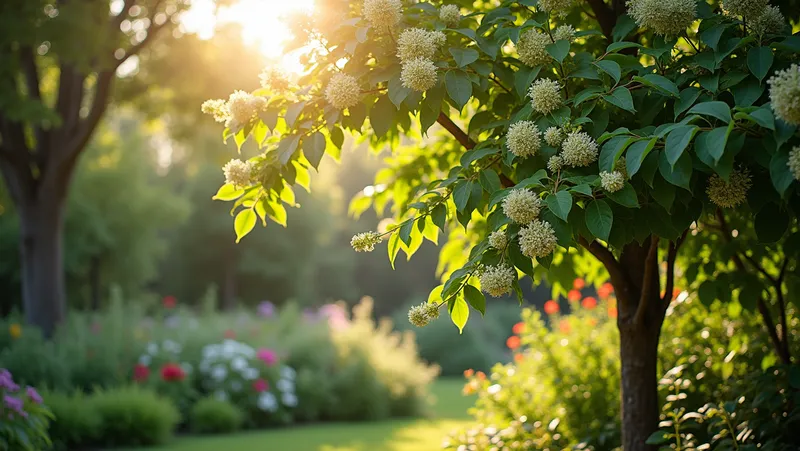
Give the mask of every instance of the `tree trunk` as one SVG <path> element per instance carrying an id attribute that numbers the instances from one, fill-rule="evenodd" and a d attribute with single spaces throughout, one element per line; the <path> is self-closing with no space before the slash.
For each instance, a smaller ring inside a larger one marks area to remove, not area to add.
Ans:
<path id="1" fill-rule="evenodd" d="M 55 328 L 64 318 L 66 305 L 63 259 L 63 218 L 65 206 L 65 195 L 59 192 L 52 195 L 41 196 L 37 199 L 19 206 L 21 229 L 20 251 L 22 271 L 22 293 L 26 321 L 41 328 L 46 337 L 51 337 Z"/>
<path id="2" fill-rule="evenodd" d="M 660 327 L 637 327 L 632 324 L 620 325 L 621 388 L 622 448 L 626 451 L 646 451 L 655 450 L 656 446 L 646 445 L 646 439 L 658 429 L 659 403 L 657 388 L 657 357 Z"/>

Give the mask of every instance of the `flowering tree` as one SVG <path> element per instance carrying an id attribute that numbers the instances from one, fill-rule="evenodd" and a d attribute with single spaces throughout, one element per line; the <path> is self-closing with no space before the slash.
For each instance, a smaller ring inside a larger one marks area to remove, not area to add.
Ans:
<path id="1" fill-rule="evenodd" d="M 442 284 L 433 290 L 427 303 L 410 310 L 409 319 L 420 327 L 436 317 L 444 306 L 459 329 L 466 324 L 471 308 L 485 313 L 486 297 L 520 292 L 519 277 L 546 278 L 559 290 L 578 272 L 596 281 L 607 271 L 618 298 L 621 365 L 623 448 L 642 450 L 658 424 L 657 351 L 661 327 L 675 284 L 677 259 L 688 284 L 706 275 L 699 289 L 701 300 L 721 299 L 758 308 L 783 363 L 791 363 L 785 330 L 787 293 L 796 292 L 797 223 L 800 150 L 796 126 L 800 121 L 800 67 L 789 64 L 800 49 L 800 36 L 791 36 L 780 10 L 763 0 L 727 0 L 721 5 L 692 0 L 650 0 L 612 1 L 533 0 L 472 3 L 438 5 L 400 0 L 328 1 L 312 16 L 295 20 L 296 45 L 310 44 L 306 75 L 292 82 L 273 69 L 264 72 L 261 90 L 206 102 L 202 108 L 225 125 L 224 137 L 240 144 L 252 138 L 264 153 L 247 161 L 233 160 L 224 167 L 226 181 L 214 198 L 231 202 L 237 241 L 251 231 L 259 220 L 286 224 L 285 204 L 294 205 L 293 185 L 308 187 L 309 173 L 326 153 L 338 159 L 345 131 L 359 135 L 377 150 L 389 144 L 395 151 L 386 159 L 390 167 L 378 173 L 374 193 L 354 198 L 350 209 L 357 214 L 372 206 L 382 213 L 388 205 L 397 223 L 383 230 L 356 235 L 351 242 L 357 251 L 369 251 L 385 240 L 392 263 L 401 250 L 410 258 L 425 239 L 437 243 L 440 231 L 449 234 L 441 252 Z M 692 253 L 680 252 L 684 243 L 691 243 Z"/>

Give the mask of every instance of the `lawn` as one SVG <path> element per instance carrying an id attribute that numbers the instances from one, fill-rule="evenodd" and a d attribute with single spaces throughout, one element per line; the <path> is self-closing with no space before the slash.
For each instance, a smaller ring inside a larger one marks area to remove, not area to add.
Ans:
<path id="1" fill-rule="evenodd" d="M 167 446 L 151 449 L 155 451 L 260 451 L 269 450 L 292 451 L 427 451 L 439 449 L 446 434 L 453 429 L 470 424 L 466 411 L 475 399 L 461 394 L 463 383 L 461 379 L 442 379 L 435 382 L 431 390 L 434 398 L 434 416 L 426 419 L 407 419 L 368 423 L 336 423 L 313 426 L 301 426 L 283 429 L 240 433 L 233 435 L 178 438 Z"/>

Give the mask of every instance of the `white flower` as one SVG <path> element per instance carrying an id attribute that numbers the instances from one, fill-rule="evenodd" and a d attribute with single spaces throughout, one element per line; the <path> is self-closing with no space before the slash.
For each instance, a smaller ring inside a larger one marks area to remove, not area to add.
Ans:
<path id="1" fill-rule="evenodd" d="M 351 245 L 353 249 L 357 252 L 369 252 L 373 251 L 376 244 L 380 243 L 382 237 L 376 232 L 369 231 L 371 232 L 365 232 L 359 233 L 353 236 L 351 240 Z"/>
<path id="2" fill-rule="evenodd" d="M 285 379 L 281 379 L 276 383 L 276 387 L 279 391 L 284 392 L 293 392 L 295 388 L 294 384 L 291 380 Z"/>
<path id="3" fill-rule="evenodd" d="M 488 387 L 487 392 L 488 394 L 493 395 L 499 393 L 502 388 L 501 385 L 497 384 L 495 384 Z"/>
<path id="4" fill-rule="evenodd" d="M 144 354 L 140 356 L 138 361 L 141 365 L 148 366 L 152 363 L 152 357 L 148 354 Z"/>
<path id="5" fill-rule="evenodd" d="M 236 371 L 241 372 L 248 368 L 248 365 L 247 360 L 241 357 L 237 357 L 233 359 L 231 363 L 231 367 Z"/>
<path id="6" fill-rule="evenodd" d="M 548 145 L 557 148 L 560 146 L 564 139 L 564 134 L 563 130 L 557 127 L 552 126 L 546 129 L 544 134 L 544 138 Z"/>
<path id="7" fill-rule="evenodd" d="M 375 28 L 384 31 L 388 28 L 392 28 L 402 20 L 402 5 L 401 0 L 365 0 L 363 6 L 363 17 Z"/>
<path id="8" fill-rule="evenodd" d="M 177 354 L 181 352 L 182 348 L 180 344 L 171 340 L 165 340 L 162 345 L 165 351 L 166 351 L 173 354 Z"/>
<path id="9" fill-rule="evenodd" d="M 250 185 L 252 181 L 253 164 L 249 161 L 244 161 L 237 159 L 232 159 L 223 167 L 223 171 L 227 184 L 231 184 L 237 187 L 246 187 Z"/>
<path id="10" fill-rule="evenodd" d="M 723 0 L 722 5 L 723 10 L 730 15 L 739 16 L 743 16 L 748 19 L 756 17 L 763 13 L 764 10 L 769 3 L 768 0 Z"/>
<path id="11" fill-rule="evenodd" d="M 574 3 L 574 0 L 539 0 L 538 7 L 545 11 L 549 12 L 562 18 L 567 16 Z"/>
<path id="12" fill-rule="evenodd" d="M 488 238 L 488 241 L 491 247 L 501 250 L 505 248 L 507 244 L 507 237 L 504 231 L 498 230 L 491 233 Z"/>
<path id="13" fill-rule="evenodd" d="M 487 293 L 494 297 L 499 297 L 511 292 L 513 282 L 517 274 L 512 267 L 504 264 L 500 264 L 496 266 L 486 266 L 481 268 L 479 275 L 479 279 L 482 291 Z"/>
<path id="14" fill-rule="evenodd" d="M 542 204 L 542 202 L 536 193 L 527 189 L 514 189 L 505 197 L 502 203 L 503 212 L 508 218 L 517 223 L 522 224 L 526 224 L 538 217 Z"/>
<path id="15" fill-rule="evenodd" d="M 203 348 L 202 352 L 204 360 L 205 359 L 214 359 L 219 355 L 220 351 L 219 347 L 216 345 L 208 345 Z"/>
<path id="16" fill-rule="evenodd" d="M 244 370 L 242 374 L 242 377 L 247 380 L 254 380 L 258 378 L 259 377 L 259 373 L 257 369 L 250 367 Z"/>
<path id="17" fill-rule="evenodd" d="M 432 59 L 441 41 L 439 35 L 445 36 L 439 32 L 431 32 L 427 30 L 419 28 L 408 28 L 401 33 L 397 40 L 397 57 L 403 62 L 418 58 L 428 59 Z"/>
<path id="18" fill-rule="evenodd" d="M 554 155 L 548 160 L 547 165 L 548 169 L 552 173 L 556 173 L 561 170 L 564 162 L 562 158 L 558 155 Z"/>
<path id="19" fill-rule="evenodd" d="M 652 29 L 656 34 L 668 36 L 676 36 L 681 34 L 692 24 L 696 16 L 696 0 L 629 0 L 627 4 L 628 8 L 628 13 L 636 22 L 639 26 Z"/>
<path id="20" fill-rule="evenodd" d="M 625 179 L 623 174 L 619 171 L 602 171 L 600 174 L 601 184 L 604 190 L 612 193 L 620 190 L 624 187 Z"/>
<path id="21" fill-rule="evenodd" d="M 356 105 L 360 100 L 361 94 L 358 80 L 353 76 L 342 73 L 337 73 L 331 77 L 325 91 L 325 98 L 333 107 L 341 110 Z"/>
<path id="22" fill-rule="evenodd" d="M 796 180 L 800 180 L 800 146 L 796 146 L 789 152 L 789 158 L 787 164 L 793 176 Z"/>
<path id="23" fill-rule="evenodd" d="M 750 21 L 748 23 L 751 32 L 758 36 L 762 36 L 766 34 L 780 34 L 784 32 L 786 28 L 786 20 L 780 11 L 779 7 L 770 5 L 766 7 L 762 14 Z"/>
<path id="24" fill-rule="evenodd" d="M 403 86 L 418 92 L 423 92 L 435 86 L 437 81 L 437 68 L 433 62 L 425 58 L 418 57 L 406 61 L 403 65 L 401 71 L 401 80 Z"/>
<path id="25" fill-rule="evenodd" d="M 431 320 L 428 314 L 428 303 L 422 303 L 422 304 L 413 306 L 409 309 L 408 316 L 409 322 L 417 327 L 423 327 L 427 325 Z"/>
<path id="26" fill-rule="evenodd" d="M 222 99 L 209 99 L 204 102 L 201 107 L 201 110 L 203 113 L 212 115 L 217 122 L 223 123 L 227 121 L 228 117 L 227 102 Z"/>
<path id="27" fill-rule="evenodd" d="M 296 371 L 292 368 L 288 366 L 283 366 L 280 370 L 280 377 L 286 379 L 293 381 L 295 379 L 296 375 Z"/>
<path id="28" fill-rule="evenodd" d="M 523 120 L 515 123 L 510 126 L 506 138 L 506 143 L 510 152 L 517 156 L 522 158 L 535 155 L 541 147 L 540 131 L 533 121 L 527 121 Z"/>
<path id="29" fill-rule="evenodd" d="M 246 124 L 258 114 L 258 112 L 266 108 L 267 104 L 265 99 L 240 90 L 238 90 L 230 95 L 227 103 L 228 117 L 230 121 L 240 126 Z"/>
<path id="30" fill-rule="evenodd" d="M 209 361 L 205 360 L 202 360 L 199 366 L 201 372 L 206 373 L 210 370 L 211 365 Z"/>
<path id="31" fill-rule="evenodd" d="M 159 353 L 159 348 L 157 344 L 155 343 L 148 343 L 147 347 L 146 348 L 147 352 L 151 355 L 154 356 Z"/>
<path id="32" fill-rule="evenodd" d="M 552 227 L 548 222 L 540 220 L 536 220 L 520 230 L 519 235 L 520 247 L 523 255 L 531 258 L 538 257 L 544 257 L 552 253 L 556 249 L 557 240 L 555 233 Z"/>
<path id="33" fill-rule="evenodd" d="M 269 68 L 265 68 L 259 76 L 262 88 L 270 88 L 280 92 L 286 90 L 289 86 L 289 82 L 285 73 L 277 68 L 271 67 Z"/>
<path id="34" fill-rule="evenodd" d="M 569 42 L 573 42 L 575 38 L 576 30 L 570 25 L 561 25 L 554 31 L 553 35 L 553 39 L 556 41 L 561 40 L 565 40 Z"/>
<path id="35" fill-rule="evenodd" d="M 262 392 L 259 396 L 257 400 L 257 407 L 263 411 L 275 412 L 278 407 L 277 401 L 275 397 L 272 393 L 268 392 Z"/>
<path id="36" fill-rule="evenodd" d="M 529 66 L 536 66 L 541 65 L 549 61 L 552 58 L 546 50 L 546 46 L 552 43 L 549 36 L 532 28 L 525 31 L 518 40 L 516 46 L 519 58 L 523 63 Z"/>
<path id="37" fill-rule="evenodd" d="M 460 11 L 458 6 L 453 4 L 444 5 L 440 8 L 440 12 L 439 16 L 440 20 L 448 26 L 454 26 L 458 24 L 461 20 L 461 16 Z"/>
<path id="38" fill-rule="evenodd" d="M 529 89 L 528 96 L 532 99 L 531 103 L 534 110 L 542 114 L 547 114 L 559 108 L 562 104 L 562 99 L 560 93 L 561 86 L 557 81 L 546 79 L 539 79 L 532 84 Z"/>
<path id="39" fill-rule="evenodd" d="M 776 117 L 787 123 L 796 125 L 800 124 L 800 66 L 793 64 L 790 67 L 782 71 L 778 71 L 768 80 L 771 105 Z"/>
<path id="40" fill-rule="evenodd" d="M 217 381 L 220 382 L 224 380 L 227 376 L 228 372 L 226 368 L 221 365 L 217 365 L 212 368 L 211 373 L 211 377 Z"/>
<path id="41" fill-rule="evenodd" d="M 296 395 L 293 393 L 284 393 L 281 398 L 283 404 L 288 407 L 296 407 L 298 403 L 298 399 Z"/>
<path id="42" fill-rule="evenodd" d="M 706 192 L 713 203 L 723 208 L 732 208 L 738 206 L 746 201 L 748 191 L 752 185 L 751 177 L 749 171 L 745 168 L 740 169 L 734 169 L 731 173 L 727 182 L 716 174 L 713 174 L 709 181 Z"/>
<path id="43" fill-rule="evenodd" d="M 597 160 L 598 146 L 588 133 L 575 131 L 569 134 L 561 146 L 563 150 L 561 156 L 564 164 L 577 167 L 582 166 L 587 166 Z"/>

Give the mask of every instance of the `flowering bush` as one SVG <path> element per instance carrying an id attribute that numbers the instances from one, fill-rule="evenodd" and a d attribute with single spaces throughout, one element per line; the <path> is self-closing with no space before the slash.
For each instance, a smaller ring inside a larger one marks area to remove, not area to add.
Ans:
<path id="1" fill-rule="evenodd" d="M 43 403 L 42 398 L 34 388 L 29 386 L 24 389 L 14 382 L 13 375 L 6 369 L 0 367 L 0 395 L 2 399 L 0 406 L 0 444 L 3 449 L 26 451 L 37 451 L 48 448 L 51 444 L 47 429 L 52 416 L 51 412 Z"/>

